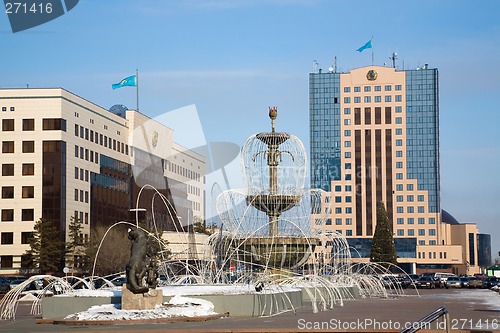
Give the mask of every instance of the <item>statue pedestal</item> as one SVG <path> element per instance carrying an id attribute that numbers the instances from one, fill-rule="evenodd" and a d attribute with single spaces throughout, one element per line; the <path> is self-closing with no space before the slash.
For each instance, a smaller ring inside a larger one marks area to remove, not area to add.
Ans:
<path id="1" fill-rule="evenodd" d="M 122 284 L 122 297 L 121 310 L 150 310 L 154 309 L 157 305 L 161 305 L 163 303 L 163 299 L 162 290 L 156 289 L 150 289 L 148 293 L 140 294 L 135 294 L 130 291 L 126 286 L 126 284 Z"/>

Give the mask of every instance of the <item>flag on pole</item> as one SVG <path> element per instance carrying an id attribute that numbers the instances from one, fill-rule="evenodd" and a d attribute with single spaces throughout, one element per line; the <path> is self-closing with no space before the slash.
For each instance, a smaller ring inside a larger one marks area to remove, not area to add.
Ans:
<path id="1" fill-rule="evenodd" d="M 356 50 L 357 52 L 361 52 L 366 49 L 371 48 L 372 48 L 372 41 L 371 39 L 361 47 Z"/>
<path id="2" fill-rule="evenodd" d="M 113 90 L 119 88 L 126 86 L 137 86 L 137 77 L 136 75 L 132 75 L 123 79 L 118 83 L 114 84 L 112 84 L 112 88 Z"/>

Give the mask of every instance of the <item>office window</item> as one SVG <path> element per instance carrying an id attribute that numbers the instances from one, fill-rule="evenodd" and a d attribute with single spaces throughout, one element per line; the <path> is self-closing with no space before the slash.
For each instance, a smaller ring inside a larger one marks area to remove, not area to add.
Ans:
<path id="1" fill-rule="evenodd" d="M 77 201 L 78 201 L 79 195 L 78 196 L 79 192 L 78 189 L 75 189 L 74 192 L 74 200 Z"/>
<path id="2" fill-rule="evenodd" d="M 423 218 L 418 218 L 418 224 L 425 224 L 425 219 Z"/>
<path id="3" fill-rule="evenodd" d="M 397 218 L 397 224 L 404 224 L 404 218 Z"/>
<path id="4" fill-rule="evenodd" d="M 342 223 L 342 219 L 340 218 L 336 218 L 335 221 L 336 226 L 337 225 L 341 225 Z"/>
<path id="5" fill-rule="evenodd" d="M 396 191 L 402 191 L 403 189 L 403 184 L 396 184 Z"/>
<path id="6" fill-rule="evenodd" d="M 78 136 L 79 134 L 79 125 L 77 124 L 75 124 L 75 136 Z"/>
<path id="7" fill-rule="evenodd" d="M 407 190 L 409 191 L 413 191 L 414 189 L 414 185 L 412 184 L 407 184 Z"/>
<path id="8" fill-rule="evenodd" d="M 391 91 L 391 85 L 385 85 L 384 90 L 387 91 Z"/>
<path id="9" fill-rule="evenodd" d="M 22 144 L 22 152 L 25 153 L 34 153 L 35 149 L 34 141 L 23 141 Z"/>
<path id="10" fill-rule="evenodd" d="M 425 213 L 425 207 L 423 206 L 418 206 L 418 211 L 417 209 L 418 213 Z"/>
<path id="11" fill-rule="evenodd" d="M 364 92 L 370 92 L 371 90 L 371 86 L 365 86 L 364 88 Z"/>
<path id="12" fill-rule="evenodd" d="M 402 124 L 402 117 L 396 117 L 395 120 L 396 124 Z M 401 134 L 403 133 L 398 133 Z M 396 134 L 398 134 L 397 132 Z"/>
<path id="13" fill-rule="evenodd" d="M 2 164 L 2 176 L 14 176 L 14 164 Z"/>
<path id="14" fill-rule="evenodd" d="M 425 245 L 425 241 L 423 240 L 419 240 L 418 243 L 418 245 Z M 419 253 L 419 259 L 420 257 L 420 251 Z"/>
<path id="15" fill-rule="evenodd" d="M 417 199 L 419 202 L 423 202 L 424 200 L 424 195 L 419 195 L 418 194 Z"/>
<path id="16" fill-rule="evenodd" d="M 47 119 L 43 119 L 43 130 L 59 130 L 66 131 L 66 120 L 61 118 L 49 118 Z"/>
<path id="17" fill-rule="evenodd" d="M 346 207 L 346 213 L 351 214 L 352 212 L 352 207 Z"/>
<path id="18" fill-rule="evenodd" d="M 401 128 L 397 128 L 395 132 L 396 132 L 396 135 L 402 135 L 402 129 Z"/>
<path id="19" fill-rule="evenodd" d="M 357 86 L 355 87 L 354 88 L 354 92 L 360 92 L 361 91 L 361 87 Z"/>
<path id="20" fill-rule="evenodd" d="M 22 209 L 22 213 L 21 211 L 22 217 L 22 221 L 34 221 L 34 209 Z"/>
<path id="21" fill-rule="evenodd" d="M 407 221 L 407 223 L 411 225 L 414 224 L 414 218 L 408 218 Z"/>
<path id="22" fill-rule="evenodd" d="M 408 203 L 409 202 L 413 202 L 414 200 L 414 196 L 412 195 L 408 195 L 407 198 Z"/>
<path id="23" fill-rule="evenodd" d="M 3 119 L 2 122 L 2 131 L 14 131 L 14 119 Z"/>
<path id="24" fill-rule="evenodd" d="M 325 225 L 331 225 L 332 223 L 332 222 L 331 218 L 329 218 L 325 220 Z"/>
<path id="25" fill-rule="evenodd" d="M 385 96 L 385 102 L 391 102 L 392 100 L 391 96 L 390 95 L 386 95 L 388 96 Z"/>
<path id="26" fill-rule="evenodd" d="M 345 141 L 344 143 L 344 147 L 351 147 L 351 141 Z"/>
<path id="27" fill-rule="evenodd" d="M 407 209 L 407 213 L 414 213 L 414 207 L 410 206 L 408 206 Z"/>
<path id="28" fill-rule="evenodd" d="M 34 131 L 35 127 L 35 124 L 34 119 L 23 119 L 22 122 L 22 130 L 25 131 Z"/>
<path id="29" fill-rule="evenodd" d="M 397 229 L 397 236 L 404 236 L 404 229 Z"/>
<path id="30" fill-rule="evenodd" d="M 335 213 L 337 214 L 341 214 L 342 212 L 342 208 L 338 207 L 335 208 Z"/>
<path id="31" fill-rule="evenodd" d="M 414 236 L 414 229 L 408 229 L 408 236 Z"/>
<path id="32" fill-rule="evenodd" d="M 2 186 L 2 199 L 13 199 L 14 197 L 14 186 Z"/>
<path id="33" fill-rule="evenodd" d="M 336 185 L 335 187 L 335 191 L 338 192 L 340 192 L 342 187 L 340 186 L 342 185 Z"/>
<path id="34" fill-rule="evenodd" d="M 396 195 L 396 201 L 399 202 L 403 202 L 403 196 L 402 195 L 398 195 L 397 197 Z"/>
<path id="35" fill-rule="evenodd" d="M 352 203 L 352 197 L 350 196 L 346 196 L 345 201 L 346 202 L 350 203 L 351 201 Z"/>
<path id="36" fill-rule="evenodd" d="M 349 108 L 344 108 L 344 114 L 351 114 L 351 109 Z"/>
<path id="37" fill-rule="evenodd" d="M 22 174 L 23 176 L 27 176 L 34 175 L 34 164 L 32 163 L 23 163 L 22 166 Z"/>
<path id="38" fill-rule="evenodd" d="M 396 142 L 396 146 L 402 146 L 402 140 L 401 139 L 397 139 Z"/>
<path id="39" fill-rule="evenodd" d="M 418 235 L 421 236 L 425 236 L 425 229 L 418 229 Z"/>
<path id="40" fill-rule="evenodd" d="M 2 153 L 14 153 L 14 141 L 2 141 Z"/>
<path id="41" fill-rule="evenodd" d="M 395 109 L 396 114 L 397 113 L 401 113 L 402 111 L 402 107 L 400 106 L 396 106 Z"/>
<path id="42" fill-rule="evenodd" d="M 434 229 L 429 229 L 429 235 L 431 236 L 435 236 L 436 234 L 436 230 Z"/>
<path id="43" fill-rule="evenodd" d="M 2 221 L 5 221 L 9 222 L 14 220 L 14 210 L 12 209 L 2 209 Z"/>
<path id="44" fill-rule="evenodd" d="M 34 186 L 22 186 L 22 198 L 34 198 Z"/>
<path id="45" fill-rule="evenodd" d="M 342 202 L 341 197 L 342 196 L 336 196 L 335 199 L 336 204 L 337 203 L 341 203 Z"/>
<path id="46" fill-rule="evenodd" d="M 400 91 L 402 88 L 402 86 L 400 85 L 395 85 L 395 89 L 396 91 Z"/>
<path id="47" fill-rule="evenodd" d="M 352 225 L 352 218 L 346 218 L 345 221 L 346 223 L 344 224 L 348 225 Z"/>
<path id="48" fill-rule="evenodd" d="M 345 176 L 345 180 L 352 180 L 352 175 L 350 174 L 346 174 Z"/>
<path id="49" fill-rule="evenodd" d="M 344 87 L 344 92 L 350 92 L 350 87 Z"/>
<path id="50" fill-rule="evenodd" d="M 351 136 L 351 130 L 344 130 L 344 136 Z"/>
<path id="51" fill-rule="evenodd" d="M 344 103 L 347 103 L 345 104 L 350 103 L 350 97 L 344 97 Z"/>
<path id="52" fill-rule="evenodd" d="M 22 232 L 21 235 L 21 244 L 29 244 L 29 241 L 31 237 L 32 239 L 32 232 Z"/>
<path id="53" fill-rule="evenodd" d="M 352 230 L 346 230 L 346 236 L 352 236 Z"/>
<path id="54" fill-rule="evenodd" d="M 381 96 L 376 96 L 375 95 L 374 100 L 376 103 L 380 103 L 381 101 Z"/>
<path id="55" fill-rule="evenodd" d="M 2 232 L 1 235 L 1 244 L 4 245 L 8 245 L 13 244 L 13 232 Z"/>
<path id="56" fill-rule="evenodd" d="M 351 158 L 351 152 L 345 152 L 345 158 Z"/>
<path id="57" fill-rule="evenodd" d="M 396 151 L 396 157 L 403 157 L 403 152 L 401 151 Z"/>
<path id="58" fill-rule="evenodd" d="M 402 100 L 402 96 L 400 95 L 395 95 L 395 101 L 397 102 L 401 102 Z"/>
<path id="59" fill-rule="evenodd" d="M 346 185 L 345 188 L 346 193 L 347 192 L 351 192 L 352 190 L 352 186 L 350 185 Z"/>
<path id="60" fill-rule="evenodd" d="M 435 224 L 435 218 L 429 218 L 429 224 Z"/>
<path id="61" fill-rule="evenodd" d="M 348 170 L 352 168 L 352 164 L 350 163 L 345 163 L 345 169 Z"/>
<path id="62" fill-rule="evenodd" d="M 403 179 L 403 173 L 396 173 L 396 179 L 400 179 L 399 180 Z"/>
<path id="63" fill-rule="evenodd" d="M 365 96 L 364 99 L 365 104 L 366 103 L 370 103 L 371 101 L 371 96 Z"/>
<path id="64" fill-rule="evenodd" d="M 356 97 L 354 97 L 354 103 L 360 103 L 361 102 L 361 98 L 358 96 Z"/>
<path id="65" fill-rule="evenodd" d="M 396 162 L 396 168 L 400 169 L 403 168 L 403 163 L 401 162 Z"/>
<path id="66" fill-rule="evenodd" d="M 398 206 L 397 209 L 397 213 L 404 213 L 404 207 L 400 206 Z"/>
<path id="67" fill-rule="evenodd" d="M 374 89 L 376 91 L 381 91 L 381 86 L 375 86 Z"/>

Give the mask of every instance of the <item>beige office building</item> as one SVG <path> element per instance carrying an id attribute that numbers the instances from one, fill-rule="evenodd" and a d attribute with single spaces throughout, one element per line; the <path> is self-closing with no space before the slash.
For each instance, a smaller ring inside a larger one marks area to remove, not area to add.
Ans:
<path id="1" fill-rule="evenodd" d="M 51 220 L 59 230 L 61 239 L 68 241 L 68 226 L 72 217 L 79 219 L 83 226 L 81 239 L 88 240 L 93 225 L 110 225 L 118 221 L 133 221 L 134 214 L 129 211 L 136 208 L 137 200 L 140 192 L 139 208 L 148 210 L 144 217 L 146 226 L 152 228 L 151 200 L 156 196 L 150 186 L 141 191 L 143 185 L 150 184 L 168 199 L 169 208 L 159 207 L 154 224 L 161 230 L 176 230 L 189 223 L 205 220 L 205 158 L 173 142 L 174 133 L 172 129 L 136 111 L 118 107 L 108 110 L 61 88 L 48 89 L 0 89 L 0 114 L 1 124 L 0 135 L 2 146 L 1 157 L 2 173 L 0 179 L 1 195 L 0 246 L 0 274 L 10 274 L 16 272 L 21 264 L 21 257 L 29 247 L 28 242 L 35 222 L 41 218 Z"/>
<path id="2" fill-rule="evenodd" d="M 392 225 L 399 264 L 410 272 L 446 271 L 458 273 L 479 273 L 477 242 L 470 248 L 468 241 L 469 237 L 477 239 L 478 231 L 474 224 L 456 226 L 443 219 L 440 203 L 438 71 L 427 66 L 414 70 L 398 70 L 389 67 L 371 66 L 355 69 L 347 73 L 319 72 L 310 74 L 311 181 L 311 186 L 326 190 L 324 202 L 330 205 L 329 215 L 323 231 L 336 231 L 347 237 L 355 259 L 368 262 L 372 239 L 376 226 L 377 203 L 383 202 Z M 476 258 L 474 266 L 467 262 L 471 256 Z"/>

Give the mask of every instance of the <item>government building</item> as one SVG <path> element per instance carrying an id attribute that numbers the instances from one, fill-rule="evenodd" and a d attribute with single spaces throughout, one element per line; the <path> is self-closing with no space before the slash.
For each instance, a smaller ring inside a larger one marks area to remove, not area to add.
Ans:
<path id="1" fill-rule="evenodd" d="M 89 239 L 92 227 L 100 225 L 109 226 L 118 221 L 129 221 L 135 224 L 135 215 L 139 216 L 147 228 L 163 231 L 185 230 L 187 225 L 205 221 L 205 157 L 174 143 L 174 130 L 139 112 L 117 105 L 108 110 L 61 88 L 45 89 L 0 89 L 1 149 L 1 161 L 2 173 L 0 178 L 1 194 L 0 247 L 0 274 L 16 273 L 21 266 L 22 255 L 29 249 L 29 242 L 35 222 L 42 218 L 52 221 L 59 231 L 61 241 L 69 241 L 69 223 L 76 218 L 82 225 L 80 239 L 86 243 Z M 160 196 L 160 192 L 166 199 L 164 203 Z"/>
<path id="2" fill-rule="evenodd" d="M 399 265 L 409 273 L 418 273 L 438 271 L 460 274 L 471 274 L 478 273 L 491 262 L 491 250 L 485 255 L 490 247 L 489 235 L 480 234 L 475 223 L 460 223 L 440 207 L 439 125 L 439 71 L 426 65 L 413 70 L 403 70 L 382 66 L 369 66 L 341 73 L 332 68 L 327 72 L 320 70 L 309 74 L 310 120 L 310 166 L 311 188 L 320 188 L 327 192 L 323 201 L 329 205 L 324 231 L 337 231 L 347 238 L 353 257 L 360 261 L 368 261 L 376 225 L 376 210 L 378 202 L 384 204 L 392 226 Z"/>

